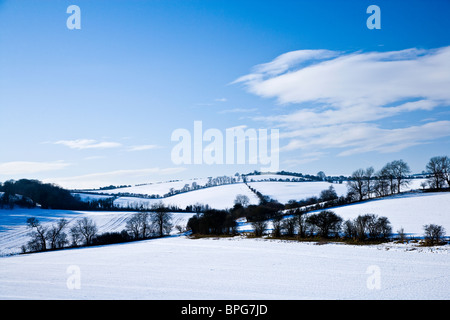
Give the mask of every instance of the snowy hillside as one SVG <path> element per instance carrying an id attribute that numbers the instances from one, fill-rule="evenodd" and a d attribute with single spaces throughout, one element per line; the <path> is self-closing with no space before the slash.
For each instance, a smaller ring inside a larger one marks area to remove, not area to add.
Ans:
<path id="1" fill-rule="evenodd" d="M 450 280 L 449 271 L 450 263 L 448 251 L 427 249 L 410 251 L 401 248 L 378 246 L 355 246 L 334 244 L 318 245 L 307 243 L 235 238 L 218 240 L 212 239 L 191 240 L 184 237 L 171 237 L 125 244 L 76 249 L 0 258 L 0 299 L 178 299 L 182 300 L 205 299 L 267 300 L 284 299 L 450 299 Z M 79 287 L 74 287 L 72 280 L 77 274 Z"/>
<path id="2" fill-rule="evenodd" d="M 249 182 L 248 185 L 263 194 L 268 196 L 272 199 L 274 199 L 281 203 L 285 204 L 290 200 L 296 200 L 296 201 L 312 197 L 319 197 L 321 192 L 322 191 L 328 189 L 331 185 L 335 189 L 338 196 L 345 195 L 347 192 L 346 184 L 338 184 L 326 182 L 288 182 L 261 181 L 257 182 Z"/>
<path id="3" fill-rule="evenodd" d="M 110 190 L 91 190 L 91 192 L 107 194 L 115 195 L 121 193 L 123 193 L 149 195 L 149 196 L 154 195 L 161 196 L 161 197 L 170 192 L 171 189 L 178 190 L 182 190 L 186 185 L 191 186 L 193 184 L 201 187 L 206 185 L 209 179 L 205 178 L 198 178 L 200 179 L 182 180 L 176 181 L 160 182 L 152 183 L 129 187 L 112 189 Z"/>
<path id="4" fill-rule="evenodd" d="M 388 217 L 391 223 L 394 235 L 402 226 L 408 235 L 421 238 L 423 234 L 423 225 L 432 223 L 442 225 L 446 230 L 450 230 L 450 193 L 407 193 L 338 207 L 331 209 L 345 220 L 369 213 Z M 28 235 L 29 231 L 25 226 L 27 217 L 37 217 L 42 223 L 51 223 L 59 218 L 65 218 L 72 222 L 79 218 L 86 216 L 93 219 L 99 228 L 99 233 L 105 232 L 120 231 L 125 227 L 125 221 L 133 212 L 88 212 L 57 210 L 29 209 L 15 209 L 13 210 L 0 210 L 0 254 L 5 254 L 13 252 L 20 252 L 20 247 L 29 240 Z M 229 185 L 204 189 L 177 195 L 165 199 L 167 203 L 183 206 L 194 200 L 203 199 L 208 201 L 202 203 L 214 203 L 220 207 L 231 208 L 236 194 L 247 194 L 253 203 L 257 203 L 258 198 L 243 184 Z M 173 224 L 184 226 L 193 213 L 172 213 L 174 218 Z M 126 206 L 128 201 L 157 201 L 153 199 L 118 198 L 118 202 Z M 239 231 L 252 231 L 252 226 L 247 223 L 239 222 Z M 193 198 L 197 192 L 203 192 L 198 198 Z"/>
<path id="5" fill-rule="evenodd" d="M 251 204 L 258 204 L 259 200 L 253 192 L 243 183 L 241 178 L 237 177 L 235 183 L 212 186 L 207 186 L 212 178 L 207 178 L 156 183 L 124 188 L 120 188 L 108 190 L 94 190 L 89 193 L 75 192 L 84 201 L 115 197 L 114 204 L 123 207 L 137 207 L 142 206 L 147 207 L 159 203 L 176 206 L 183 209 L 189 205 L 204 204 L 216 209 L 225 209 L 233 207 L 236 196 L 240 194 L 245 195 L 249 198 Z M 245 176 L 249 186 L 262 194 L 284 204 L 291 200 L 297 201 L 312 197 L 319 197 L 321 192 L 332 186 L 335 190 L 338 196 L 344 195 L 348 192 L 346 183 L 331 183 L 323 181 L 297 181 L 299 177 L 276 174 L 262 174 Z M 402 192 L 420 189 L 420 185 L 425 179 L 412 179 L 408 185 L 402 188 Z M 188 190 L 169 196 L 163 196 L 172 191 L 184 190 L 183 188 Z M 150 196 L 158 195 L 158 198 L 139 197 L 139 195 Z M 200 189 L 191 188 L 194 182 Z M 120 196 L 128 193 L 134 196 Z"/>
<path id="6" fill-rule="evenodd" d="M 415 193 L 409 194 L 407 193 L 368 201 L 361 203 L 353 204 L 331 209 L 337 214 L 346 219 L 351 219 L 355 218 L 359 215 L 370 213 L 388 217 L 392 225 L 394 234 L 398 230 L 403 227 L 405 233 L 420 237 L 423 233 L 423 226 L 427 224 L 436 224 L 441 225 L 449 231 L 450 229 L 450 193 L 427 193 L 419 194 Z"/>
<path id="7" fill-rule="evenodd" d="M 126 220 L 134 212 L 92 212 L 36 209 L 0 210 L 0 299 L 299 299 L 450 299 L 450 279 L 448 271 L 450 267 L 450 246 L 430 247 L 419 247 L 415 244 L 396 244 L 392 242 L 378 245 L 358 246 L 331 243 L 323 245 L 307 242 L 255 239 L 241 237 L 192 240 L 174 230 L 171 237 L 119 244 L 22 255 L 7 256 L 7 254 L 20 252 L 20 247 L 29 241 L 29 230 L 25 225 L 27 217 L 37 217 L 43 224 L 51 223 L 60 218 L 66 218 L 72 225 L 78 218 L 89 217 L 98 225 L 98 233 L 120 231 L 125 227 Z M 440 224 L 450 231 L 450 193 L 405 193 L 398 195 L 351 204 L 331 209 L 344 219 L 351 219 L 360 214 L 371 213 L 388 217 L 395 233 L 402 226 L 407 234 L 419 237 L 423 234 L 423 224 Z M 191 191 L 160 199 L 149 199 L 130 197 L 117 197 L 116 203 L 126 205 L 131 201 L 162 202 L 182 207 L 199 202 L 219 208 L 231 208 L 237 194 L 247 195 L 251 203 L 258 204 L 258 198 L 243 182 Z M 282 182 L 260 181 L 249 183 L 256 189 L 282 201 L 295 195 L 299 200 L 321 192 L 331 184 L 324 182 Z M 173 224 L 184 227 L 193 213 L 173 213 Z M 80 287 L 76 290 L 67 285 L 73 268 L 80 271 Z M 241 218 L 238 230 L 249 231 L 253 227 Z M 344 193 L 343 185 L 333 184 L 338 194 Z M 103 195 L 82 195 L 97 198 Z M 374 287 L 373 274 L 378 276 Z"/>
<path id="8" fill-rule="evenodd" d="M 76 220 L 87 217 L 94 221 L 98 229 L 98 234 L 109 232 L 120 232 L 125 228 L 126 220 L 135 212 L 117 212 L 99 211 L 101 212 L 89 211 L 85 212 L 81 211 L 55 210 L 37 209 L 26 209 L 0 210 L 0 256 L 12 253 L 17 253 L 21 252 L 21 246 L 26 244 L 30 239 L 29 235 L 30 231 L 26 225 L 27 218 L 36 217 L 44 225 L 50 225 L 59 219 L 64 218 L 70 222 L 66 230 L 69 230 Z M 193 213 L 171 213 L 173 218 L 172 222 L 174 226 L 178 225 L 185 227 L 190 217 L 192 217 Z M 177 232 L 174 228 L 172 231 L 174 234 Z"/>
<path id="9" fill-rule="evenodd" d="M 115 200 L 114 204 L 123 207 L 141 205 L 141 203 L 145 207 L 149 207 L 153 204 L 162 203 L 167 206 L 177 206 L 183 209 L 189 205 L 202 204 L 206 204 L 215 209 L 228 209 L 234 207 L 234 201 L 239 194 L 246 195 L 249 199 L 251 204 L 258 204 L 259 200 L 255 194 L 243 183 L 236 183 L 233 184 L 211 187 L 196 190 L 178 194 L 161 199 L 151 199 L 131 197 L 120 197 Z"/>

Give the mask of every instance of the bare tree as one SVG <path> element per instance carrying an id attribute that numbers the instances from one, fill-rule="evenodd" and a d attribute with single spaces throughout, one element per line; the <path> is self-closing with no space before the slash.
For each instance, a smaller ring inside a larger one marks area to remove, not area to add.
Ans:
<path id="1" fill-rule="evenodd" d="M 333 186 L 331 184 L 328 189 L 322 190 L 319 197 L 320 201 L 330 201 L 334 200 L 338 198 L 338 196 Z"/>
<path id="2" fill-rule="evenodd" d="M 278 213 L 277 212 L 272 220 L 272 236 L 275 237 L 279 237 L 281 236 L 282 224 L 282 215 Z"/>
<path id="3" fill-rule="evenodd" d="M 68 221 L 67 220 L 63 218 L 64 219 L 60 219 L 57 223 L 52 225 L 46 233 L 46 237 L 50 243 L 50 248 L 53 249 L 64 246 L 66 242 L 66 238 L 67 236 L 63 231 L 66 227 L 68 225 Z"/>
<path id="4" fill-rule="evenodd" d="M 323 171 L 319 171 L 317 174 L 317 176 L 321 181 L 325 181 L 327 176 L 326 175 Z"/>
<path id="5" fill-rule="evenodd" d="M 307 218 L 307 222 L 314 225 L 318 228 L 320 237 L 328 238 L 331 236 L 337 236 L 341 228 L 342 218 L 334 213 L 334 211 L 326 210 L 316 214 L 311 215 Z"/>
<path id="6" fill-rule="evenodd" d="M 370 167 L 366 169 L 364 174 L 365 174 L 366 193 L 368 198 L 370 199 L 371 195 L 373 192 L 373 187 L 374 181 L 373 183 L 374 173 L 375 171 L 373 167 Z"/>
<path id="7" fill-rule="evenodd" d="M 139 212 L 127 219 L 126 227 L 126 231 L 131 234 L 134 239 L 145 239 L 151 235 L 152 231 L 150 220 L 150 216 L 148 212 Z"/>
<path id="8" fill-rule="evenodd" d="M 344 237 L 351 239 L 356 239 L 357 237 L 357 232 L 355 223 L 351 220 L 346 220 L 343 224 L 342 228 L 343 230 Z"/>
<path id="9" fill-rule="evenodd" d="M 373 186 L 373 190 L 377 197 L 382 197 L 386 196 L 390 194 L 390 185 L 388 180 L 379 172 L 376 177 Z"/>
<path id="10" fill-rule="evenodd" d="M 429 180 L 429 183 L 432 188 L 440 189 L 444 186 L 446 181 L 446 177 L 450 172 L 450 162 L 448 157 L 444 156 L 437 156 L 431 158 L 426 166 L 428 172 L 431 176 Z M 447 179 L 450 179 L 449 176 Z"/>
<path id="11" fill-rule="evenodd" d="M 403 227 L 401 227 L 398 231 L 397 229 L 397 233 L 398 235 L 399 241 L 403 242 L 406 241 L 406 234 Z"/>
<path id="12" fill-rule="evenodd" d="M 74 226 L 70 229 L 70 233 L 72 241 L 72 246 L 79 246 L 82 240 L 82 235 L 77 226 Z"/>
<path id="13" fill-rule="evenodd" d="M 45 251 L 47 248 L 47 240 L 46 235 L 48 228 L 41 225 L 41 224 L 37 218 L 33 217 L 32 218 L 28 218 L 27 221 L 28 228 L 33 229 L 33 233 L 32 231 L 30 235 L 32 239 L 29 243 L 29 247 L 30 247 L 32 251 Z"/>
<path id="14" fill-rule="evenodd" d="M 401 187 L 403 186 L 407 186 L 409 183 L 408 175 L 412 172 L 411 171 L 407 163 L 402 160 L 395 160 L 391 162 L 391 163 L 393 174 L 397 182 L 397 192 L 400 193 L 401 191 Z"/>
<path id="15" fill-rule="evenodd" d="M 347 187 L 349 191 L 349 193 L 352 193 L 357 195 L 359 201 L 363 200 L 364 197 L 366 193 L 365 178 L 365 171 L 362 169 L 358 169 L 352 173 L 351 177 L 349 181 L 347 181 Z"/>
<path id="16" fill-rule="evenodd" d="M 354 225 L 356 234 L 356 238 L 359 240 L 365 240 L 367 236 L 367 225 L 368 227 L 370 217 L 368 215 L 364 215 L 364 216 L 359 215 L 354 221 Z"/>
<path id="17" fill-rule="evenodd" d="M 367 239 L 368 237 L 372 239 L 387 239 L 391 235 L 392 229 L 388 218 L 384 217 L 379 217 L 374 214 L 367 214 L 363 215 L 360 215 L 352 221 L 347 221 L 344 225 L 344 232 L 346 236 L 354 238 L 358 240 L 363 241 Z"/>
<path id="18" fill-rule="evenodd" d="M 83 239 L 84 238 L 86 246 L 87 245 L 91 245 L 92 241 L 98 230 L 96 225 L 94 221 L 89 218 L 85 217 L 79 220 L 78 220 L 74 228 L 71 229 L 71 232 L 75 232 L 76 234 L 81 235 Z M 73 238 L 74 234 L 72 234 Z"/>
<path id="19" fill-rule="evenodd" d="M 396 189 L 396 181 L 392 163 L 387 163 L 380 171 L 379 175 L 379 179 L 382 179 L 388 181 L 390 190 L 390 194 L 394 194 Z"/>
<path id="20" fill-rule="evenodd" d="M 449 187 L 450 189 L 450 159 L 448 156 L 444 156 L 442 160 L 443 164 L 443 175 L 444 179 L 447 183 L 447 187 Z"/>
<path id="21" fill-rule="evenodd" d="M 138 239 L 140 236 L 140 231 L 139 220 L 137 216 L 137 214 L 135 214 L 127 219 L 125 230 L 135 239 Z"/>
<path id="22" fill-rule="evenodd" d="M 284 232 L 285 235 L 289 237 L 290 237 L 294 236 L 296 227 L 296 218 L 294 217 L 283 219 L 281 227 Z"/>
<path id="23" fill-rule="evenodd" d="M 166 212 L 163 210 L 158 210 L 160 211 L 153 212 L 151 213 L 150 218 L 151 221 L 156 233 L 156 235 L 161 237 L 165 235 L 165 234 L 169 234 L 173 226 L 172 225 L 172 216 L 170 213 Z"/>
<path id="24" fill-rule="evenodd" d="M 430 225 L 424 225 L 424 231 L 425 231 L 424 235 L 426 243 L 432 245 L 437 245 L 441 243 L 442 239 L 445 235 L 445 230 L 442 226 L 433 224 L 428 224 Z"/>
<path id="25" fill-rule="evenodd" d="M 264 220 L 256 220 L 251 223 L 253 227 L 255 236 L 258 237 L 262 236 L 267 228 L 267 222 Z"/>
<path id="26" fill-rule="evenodd" d="M 247 195 L 238 194 L 235 199 L 234 202 L 235 204 L 239 204 L 243 207 L 245 207 L 249 205 L 250 201 Z"/>
<path id="27" fill-rule="evenodd" d="M 308 225 L 306 217 L 306 213 L 299 211 L 301 210 L 297 210 L 294 212 L 295 216 L 295 220 L 297 227 L 298 230 L 297 237 L 301 239 L 306 237 L 308 229 Z"/>

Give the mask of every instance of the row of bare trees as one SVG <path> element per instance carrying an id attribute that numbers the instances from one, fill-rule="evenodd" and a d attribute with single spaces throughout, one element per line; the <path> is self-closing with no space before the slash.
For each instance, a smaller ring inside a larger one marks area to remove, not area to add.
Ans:
<path id="1" fill-rule="evenodd" d="M 282 236 L 291 237 L 297 236 L 300 239 L 315 237 L 328 238 L 334 238 L 341 237 L 360 241 L 371 240 L 385 240 L 389 238 L 392 232 L 392 229 L 388 218 L 370 214 L 361 215 L 354 219 L 350 219 L 345 221 L 341 217 L 330 210 L 325 210 L 318 213 L 308 215 L 299 210 L 295 210 L 291 217 L 284 218 L 281 216 L 272 219 L 272 236 L 277 238 Z M 255 236 L 262 236 L 267 226 L 267 222 L 263 223 L 252 223 Z"/>
<path id="2" fill-rule="evenodd" d="M 28 245 L 21 247 L 23 252 L 31 251 L 29 252 L 44 251 L 50 249 L 55 249 L 62 248 L 70 244 L 68 235 L 65 231 L 68 226 L 69 221 L 63 218 L 50 225 L 42 224 L 37 218 L 33 217 L 27 219 L 27 226 L 32 230 L 30 234 L 31 240 L 26 244 Z M 98 230 L 95 222 L 91 219 L 85 217 L 76 221 L 69 231 L 72 241 L 72 246 L 78 246 L 82 244 L 86 245 L 90 245 Z"/>
<path id="3" fill-rule="evenodd" d="M 161 237 L 165 235 L 170 233 L 173 227 L 172 222 L 172 216 L 170 213 L 163 211 L 158 211 L 156 212 L 139 212 L 128 218 L 125 229 L 132 238 L 136 240 L 140 239 L 144 239 L 152 237 Z"/>
<path id="4" fill-rule="evenodd" d="M 431 158 L 426 166 L 427 171 L 429 175 L 428 181 L 429 187 L 435 189 L 450 188 L 450 158 L 447 156 L 436 156 Z"/>
<path id="5" fill-rule="evenodd" d="M 318 238 L 341 238 L 345 240 L 351 240 L 360 243 L 376 241 L 388 241 L 392 236 L 392 225 L 387 217 L 370 214 L 359 215 L 355 218 L 344 221 L 341 217 L 330 210 L 325 210 L 318 213 L 307 215 L 298 209 L 293 211 L 293 215 L 289 217 L 277 216 L 272 219 L 272 225 L 271 236 L 277 238 L 284 237 L 291 238 L 295 237 L 299 239 Z M 433 224 L 423 225 L 424 232 L 423 239 L 425 245 L 436 245 L 445 244 L 445 230 L 443 226 Z M 267 229 L 268 225 L 268 221 L 257 221 L 252 222 L 253 230 L 253 235 L 259 237 L 263 236 Z M 397 231 L 399 239 L 403 241 L 407 240 L 403 228 Z"/>
<path id="6" fill-rule="evenodd" d="M 408 164 L 402 160 L 395 160 L 388 163 L 379 171 L 377 173 L 372 166 L 366 169 L 359 169 L 353 172 L 347 184 L 349 194 L 353 199 L 361 201 L 366 198 L 370 198 L 374 196 L 380 197 L 390 195 L 401 192 L 402 187 L 409 185 L 409 176 L 411 172 Z"/>
<path id="7" fill-rule="evenodd" d="M 376 197 L 381 197 L 401 192 L 402 188 L 408 186 L 410 179 L 411 170 L 408 164 L 402 160 L 395 160 L 386 164 L 380 171 L 376 172 L 372 166 L 365 169 L 361 168 L 353 172 L 350 178 L 347 182 L 348 192 L 352 199 L 360 201 L 367 198 Z M 430 159 L 426 166 L 426 172 L 428 176 L 428 186 L 432 189 L 439 189 L 450 188 L 450 158 L 447 156 L 435 156 Z"/>
<path id="8" fill-rule="evenodd" d="M 22 252 L 35 252 L 58 249 L 70 246 L 74 247 L 81 246 L 87 246 L 95 244 L 105 244 L 106 239 L 111 239 L 116 242 L 145 239 L 153 237 L 160 237 L 170 233 L 173 226 L 171 222 L 173 216 L 169 213 L 162 210 L 157 212 L 138 212 L 127 219 L 125 229 L 120 233 L 109 233 L 99 235 L 97 226 L 93 220 L 87 217 L 83 217 L 70 224 L 73 226 L 66 232 L 69 227 L 69 221 L 63 218 L 52 224 L 44 224 L 34 217 L 27 219 L 27 225 L 30 230 L 30 241 L 22 247 Z"/>

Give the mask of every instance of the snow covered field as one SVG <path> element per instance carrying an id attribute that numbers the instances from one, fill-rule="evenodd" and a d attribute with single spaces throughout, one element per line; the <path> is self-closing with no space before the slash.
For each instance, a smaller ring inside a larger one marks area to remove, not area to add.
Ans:
<path id="1" fill-rule="evenodd" d="M 175 190 L 181 190 L 187 183 L 190 187 L 194 182 L 199 186 L 204 186 L 208 182 L 208 178 L 198 178 L 200 179 L 181 180 L 177 181 L 159 182 L 152 183 L 136 186 L 106 190 L 92 190 L 92 192 L 96 192 L 110 194 L 114 195 L 120 193 L 140 194 L 147 195 L 157 195 L 162 196 L 168 193 L 172 188 Z"/>
<path id="2" fill-rule="evenodd" d="M 27 218 L 34 217 L 38 218 L 40 222 L 44 225 L 53 223 L 59 219 L 64 218 L 70 222 L 66 230 L 66 234 L 77 219 L 87 217 L 93 220 L 97 226 L 99 234 L 107 232 L 121 232 L 125 227 L 126 221 L 134 212 L 101 211 L 97 212 L 93 211 L 44 210 L 46 209 L 37 209 L 26 209 L 0 210 L 0 256 L 15 253 L 21 252 L 21 246 L 26 244 L 30 239 L 29 235 L 30 231 L 26 225 Z M 174 226 L 178 225 L 185 227 L 190 217 L 192 217 L 193 213 L 176 213 L 172 213 L 172 222 Z M 176 228 L 171 232 L 176 233 Z"/>
<path id="3" fill-rule="evenodd" d="M 114 204 L 122 207 L 143 205 L 147 207 L 161 202 L 165 205 L 173 205 L 184 209 L 187 205 L 204 204 L 216 209 L 228 209 L 233 207 L 235 198 L 239 194 L 246 195 L 249 199 L 251 204 L 258 204 L 259 200 L 255 194 L 242 182 L 228 184 L 205 188 L 181 193 L 168 197 L 155 199 L 135 197 L 119 197 L 114 200 Z M 262 175 L 247 176 L 248 181 L 255 180 L 252 182 L 248 182 L 248 185 L 263 194 L 284 204 L 291 200 L 297 201 L 312 197 L 319 197 L 321 191 L 328 189 L 331 185 L 335 189 L 338 196 L 346 195 L 347 191 L 347 183 L 311 182 L 269 181 L 268 180 L 299 178 L 292 176 L 279 175 L 271 174 L 266 174 Z M 197 179 L 195 180 L 184 180 L 172 182 L 164 182 L 126 188 L 122 188 L 110 190 L 102 190 L 101 192 L 109 195 L 101 195 L 81 193 L 77 193 L 82 200 L 93 200 L 115 196 L 119 193 L 131 193 L 147 195 L 151 195 L 155 194 L 164 195 L 172 188 L 179 191 L 185 184 L 191 184 L 195 181 L 199 185 L 203 185 L 207 183 L 208 179 Z M 420 184 L 425 179 L 413 179 L 408 186 L 403 188 L 402 192 L 413 190 L 420 189 Z"/>
<path id="4" fill-rule="evenodd" d="M 0 258 L 0 299 L 207 299 L 415 299 L 450 299 L 450 256 L 445 249 L 418 249 L 411 251 L 403 247 L 369 246 L 353 246 L 336 244 L 316 245 L 311 243 L 288 242 L 271 240 L 234 238 L 217 240 L 211 239 L 192 240 L 181 236 L 99 247 L 84 248 Z M 79 290 L 74 284 L 79 283 Z"/>
<path id="5" fill-rule="evenodd" d="M 447 230 L 447 236 L 450 231 L 450 193 L 446 193 L 428 193 L 418 194 L 416 193 L 395 195 L 380 199 L 375 199 L 365 202 L 347 205 L 331 209 L 337 214 L 341 216 L 344 220 L 349 219 L 353 219 L 360 215 L 371 213 L 380 216 L 387 216 L 393 228 L 393 234 L 403 226 L 405 233 L 415 236 L 422 236 L 424 231 L 423 226 L 427 224 L 434 224 L 441 225 Z"/>
<path id="6" fill-rule="evenodd" d="M 72 223 L 77 219 L 87 216 L 97 223 L 99 233 L 120 231 L 125 227 L 126 219 L 134 212 L 91 212 L 33 209 L 0 210 L 0 299 L 219 299 L 450 299 L 450 245 L 429 248 L 421 247 L 414 243 L 404 244 L 387 243 L 379 245 L 359 246 L 331 243 L 320 245 L 310 242 L 295 242 L 237 237 L 216 239 L 189 239 L 173 230 L 171 237 L 136 242 L 22 255 L 6 256 L 10 253 L 20 252 L 20 247 L 29 240 L 26 218 L 35 216 L 43 223 L 51 223 L 60 218 L 65 218 Z M 401 226 L 408 234 L 420 237 L 423 233 L 423 225 L 432 223 L 441 225 L 450 232 L 450 193 L 406 193 L 331 209 L 346 220 L 361 214 L 371 213 L 388 217 L 395 233 Z M 174 204 L 181 207 L 198 202 L 220 208 L 231 208 L 237 194 L 246 194 L 254 204 L 259 200 L 242 182 L 192 191 L 161 199 L 165 204 Z M 298 199 L 305 198 L 328 187 L 329 183 L 317 181 L 317 188 L 311 188 L 316 182 L 263 182 L 251 182 L 262 189 L 273 184 L 267 191 L 271 196 L 302 194 Z M 192 213 L 173 213 L 173 224 L 185 226 Z M 124 204 L 128 201 L 162 201 L 159 199 L 122 198 L 115 199 Z M 73 271 L 80 281 L 80 289 L 73 288 Z M 239 230 L 250 230 L 251 226 L 241 220 Z M 338 189 L 334 183 L 338 195 L 344 191 Z"/>
<path id="7" fill-rule="evenodd" d="M 320 196 L 321 191 L 328 189 L 331 186 L 333 186 L 338 196 L 345 195 L 347 192 L 347 188 L 346 184 L 340 184 L 325 182 L 288 182 L 266 181 L 260 181 L 258 182 L 252 182 L 248 183 L 249 186 L 277 201 L 284 204 L 290 200 L 294 200 L 298 201 L 315 196 L 316 197 Z"/>
<path id="8" fill-rule="evenodd" d="M 450 193 L 407 193 L 338 207 L 331 209 L 345 220 L 369 213 L 388 217 L 394 234 L 402 227 L 407 235 L 419 238 L 423 236 L 423 226 L 427 224 L 436 224 L 441 225 L 447 230 L 447 237 L 450 230 Z M 59 218 L 65 218 L 73 223 L 76 219 L 87 216 L 93 219 L 97 225 L 100 233 L 106 232 L 123 231 L 127 219 L 133 212 L 96 212 L 88 211 L 84 212 L 76 211 L 32 209 L 16 209 L 12 210 L 0 210 L 0 255 L 19 252 L 22 245 L 26 244 L 29 239 L 26 221 L 27 217 L 35 217 L 44 223 L 51 223 Z M 213 204 L 220 208 L 231 208 L 237 194 L 245 194 L 249 196 L 252 204 L 258 203 L 258 198 L 242 183 L 241 183 L 203 189 L 181 194 L 163 199 L 165 204 L 174 204 L 181 207 L 198 202 Z M 179 225 L 184 227 L 193 213 L 172 213 L 174 226 Z M 157 203 L 156 199 L 145 199 L 121 197 L 115 201 L 127 206 L 132 201 L 139 201 L 151 203 Z M 238 231 L 253 231 L 250 224 L 239 222 Z"/>
<path id="9" fill-rule="evenodd" d="M 243 183 L 236 183 L 234 184 L 230 184 L 212 187 L 191 191 L 160 199 L 151 199 L 131 197 L 120 197 L 114 200 L 114 204 L 120 207 L 126 206 L 143 204 L 145 206 L 150 206 L 161 202 L 167 206 L 173 205 L 183 209 L 188 205 L 203 204 L 207 204 L 211 207 L 217 209 L 231 209 L 234 205 L 234 201 L 239 194 L 246 195 L 249 199 L 251 204 L 258 204 L 260 199 Z"/>

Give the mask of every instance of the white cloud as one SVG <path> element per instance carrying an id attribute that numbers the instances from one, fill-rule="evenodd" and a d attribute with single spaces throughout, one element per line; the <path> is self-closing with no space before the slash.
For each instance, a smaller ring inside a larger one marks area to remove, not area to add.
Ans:
<path id="1" fill-rule="evenodd" d="M 157 145 L 137 145 L 133 146 L 130 146 L 128 149 L 128 151 L 142 151 L 154 149 L 161 148 Z"/>
<path id="2" fill-rule="evenodd" d="M 0 175 L 12 176 L 14 175 L 31 174 L 50 171 L 60 170 L 66 167 L 72 165 L 63 161 L 43 162 L 19 161 L 12 162 L 0 163 Z"/>
<path id="3" fill-rule="evenodd" d="M 291 150 L 298 149 L 316 151 L 332 148 L 341 148 L 340 156 L 371 151 L 391 152 L 427 142 L 450 135 L 447 121 L 430 121 L 417 127 L 410 123 L 409 127 L 385 129 L 382 125 L 382 119 L 417 111 L 426 111 L 430 112 L 439 107 L 448 107 L 450 103 L 450 46 L 432 50 L 410 49 L 390 52 L 346 53 L 324 50 L 302 50 L 285 53 L 270 62 L 254 67 L 252 73 L 239 78 L 233 83 L 242 83 L 252 93 L 265 98 L 275 98 L 279 104 L 291 104 L 290 113 L 254 118 L 256 120 L 265 121 L 283 129 L 281 136 L 289 140 L 283 150 Z"/>
<path id="4" fill-rule="evenodd" d="M 257 111 L 259 109 L 255 108 L 248 108 L 250 109 L 242 108 L 233 108 L 235 109 L 230 109 L 222 110 L 218 112 L 219 114 L 236 113 L 252 113 Z"/>
<path id="5" fill-rule="evenodd" d="M 87 139 L 79 139 L 75 140 L 62 140 L 54 142 L 54 144 L 58 144 L 66 146 L 72 149 L 76 149 L 80 150 L 87 149 L 97 149 L 114 148 L 122 146 L 122 144 L 115 142 L 99 142 L 95 140 Z"/>

